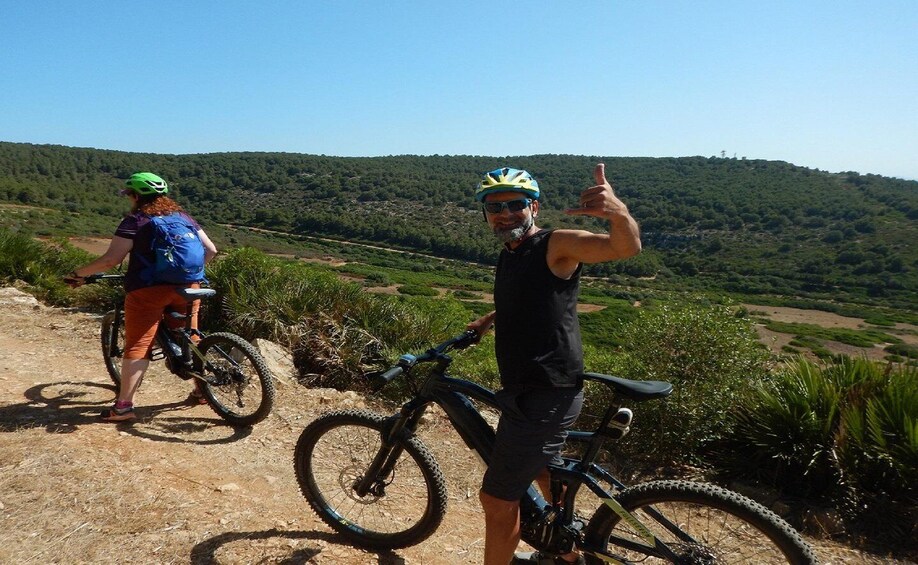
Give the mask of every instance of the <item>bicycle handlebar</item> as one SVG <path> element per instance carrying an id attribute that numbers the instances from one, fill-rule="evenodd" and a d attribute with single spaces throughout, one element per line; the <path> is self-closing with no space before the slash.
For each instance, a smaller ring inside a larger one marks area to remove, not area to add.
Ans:
<path id="1" fill-rule="evenodd" d="M 86 284 L 90 284 L 95 283 L 102 280 L 120 280 L 124 279 L 125 275 L 123 274 L 113 274 L 97 273 L 84 277 L 83 279 Z"/>
<path id="2" fill-rule="evenodd" d="M 480 338 L 479 334 L 474 330 L 468 330 L 453 337 L 417 356 L 410 354 L 402 355 L 396 365 L 380 374 L 371 374 L 370 378 L 375 382 L 378 390 L 405 372 L 410 371 L 416 364 L 436 361 L 444 358 L 447 351 L 464 349 L 478 342 Z"/>

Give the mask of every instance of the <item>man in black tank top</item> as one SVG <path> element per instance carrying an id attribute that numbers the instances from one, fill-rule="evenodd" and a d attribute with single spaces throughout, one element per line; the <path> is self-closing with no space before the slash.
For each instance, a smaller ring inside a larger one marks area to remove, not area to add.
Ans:
<path id="1" fill-rule="evenodd" d="M 567 210 L 567 214 L 600 217 L 609 221 L 609 233 L 597 234 L 581 230 L 541 230 L 534 224 L 540 208 L 538 183 L 525 171 L 505 167 L 486 174 L 477 189 L 476 199 L 483 203 L 485 218 L 497 238 L 504 244 L 497 266 L 494 291 L 495 310 L 468 325 L 482 335 L 495 326 L 495 348 L 502 389 L 496 394 L 502 410 L 494 448 L 479 494 L 486 518 L 485 565 L 503 565 L 526 560 L 513 554 L 519 542 L 519 500 L 534 479 L 548 497 L 547 464 L 560 461 L 560 452 L 569 428 L 579 414 L 583 402 L 582 387 L 583 364 L 581 338 L 576 309 L 582 265 L 632 257 L 641 251 L 638 226 L 605 177 L 603 163 L 596 166 L 593 173 L 595 184 L 582 192 L 578 208 Z M 562 561 L 583 562 L 580 554 L 570 553 Z"/>

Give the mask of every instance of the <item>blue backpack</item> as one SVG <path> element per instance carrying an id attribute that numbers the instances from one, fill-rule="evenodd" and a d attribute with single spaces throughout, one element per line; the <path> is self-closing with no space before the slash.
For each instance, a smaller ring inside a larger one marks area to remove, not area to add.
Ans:
<path id="1" fill-rule="evenodd" d="M 204 271 L 205 249 L 192 222 L 178 213 L 150 217 L 154 232 L 151 247 L 154 257 L 153 263 L 141 258 L 145 264 L 141 272 L 141 278 L 147 285 L 160 284 L 185 284 L 205 280 Z"/>

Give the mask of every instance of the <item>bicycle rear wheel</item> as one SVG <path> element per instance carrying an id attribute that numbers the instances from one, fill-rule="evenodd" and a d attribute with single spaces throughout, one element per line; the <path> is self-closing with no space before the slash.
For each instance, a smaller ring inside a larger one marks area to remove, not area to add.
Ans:
<path id="1" fill-rule="evenodd" d="M 116 389 L 116 396 L 120 391 L 121 364 L 125 346 L 124 327 L 124 312 L 120 308 L 108 312 L 103 316 L 101 324 L 101 340 L 102 352 L 107 371 Z"/>
<path id="2" fill-rule="evenodd" d="M 661 541 L 678 555 L 674 562 L 690 564 L 769 564 L 816 564 L 813 552 L 797 532 L 781 518 L 763 506 L 741 495 L 713 485 L 686 481 L 655 481 L 628 488 L 616 498 L 620 505 L 633 515 Z M 634 549 L 627 549 L 616 543 L 617 538 L 635 544 L 647 544 L 638 532 L 608 506 L 603 505 L 594 514 L 585 531 L 587 563 L 605 563 L 600 558 L 589 554 L 588 548 L 604 548 L 629 560 L 645 563 L 665 563 L 671 561 Z M 666 519 L 658 518 L 657 512 Z"/>
<path id="3" fill-rule="evenodd" d="M 199 382 L 203 393 L 212 409 L 228 423 L 238 426 L 250 426 L 262 421 L 272 410 L 275 392 L 271 374 L 264 360 L 251 344 L 239 336 L 229 333 L 216 333 L 204 337 L 196 346 L 205 360 L 195 356 L 193 368 L 205 378 Z"/>
<path id="4" fill-rule="evenodd" d="M 374 549 L 397 549 L 417 544 L 431 535 L 442 521 L 447 505 L 445 480 L 432 455 L 417 437 L 404 433 L 396 447 L 402 453 L 390 474 L 376 477 L 369 493 L 361 497 L 355 490 L 355 485 L 362 478 L 382 446 L 381 440 L 386 418 L 380 415 L 363 411 L 340 411 L 324 415 L 307 426 L 299 437 L 294 456 L 296 475 L 302 492 L 312 508 L 325 523 L 357 545 Z"/>

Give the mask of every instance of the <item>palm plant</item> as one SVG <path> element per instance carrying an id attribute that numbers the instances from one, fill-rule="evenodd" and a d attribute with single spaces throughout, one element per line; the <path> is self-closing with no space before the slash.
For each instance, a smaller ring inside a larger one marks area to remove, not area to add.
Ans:
<path id="1" fill-rule="evenodd" d="M 895 541 L 915 539 L 917 518 L 915 507 L 918 477 L 918 372 L 915 368 L 901 365 L 881 365 L 863 358 L 842 357 L 822 366 L 802 358 L 795 359 L 776 372 L 772 380 L 750 390 L 730 413 L 731 427 L 709 456 L 728 475 L 756 480 L 778 488 L 786 494 L 819 499 L 834 504 L 846 518 L 851 529 L 872 535 L 884 535 Z"/>

